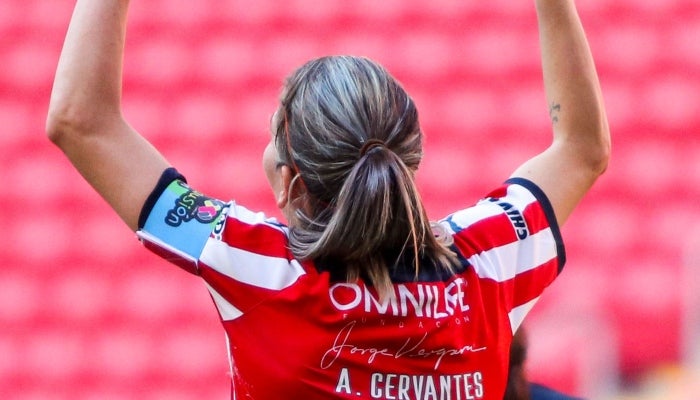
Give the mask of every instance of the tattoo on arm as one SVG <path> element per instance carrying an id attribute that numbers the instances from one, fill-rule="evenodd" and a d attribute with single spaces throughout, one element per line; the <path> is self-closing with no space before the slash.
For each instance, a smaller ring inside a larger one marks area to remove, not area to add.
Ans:
<path id="1" fill-rule="evenodd" d="M 553 124 L 556 124 L 559 120 L 559 113 L 561 110 L 561 105 L 558 103 L 554 103 L 554 102 L 550 105 L 549 110 L 549 112 L 550 118 Z"/>

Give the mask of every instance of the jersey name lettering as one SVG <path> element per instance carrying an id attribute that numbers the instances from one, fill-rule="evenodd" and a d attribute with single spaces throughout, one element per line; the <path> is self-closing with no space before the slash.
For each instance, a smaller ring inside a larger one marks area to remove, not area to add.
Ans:
<path id="1" fill-rule="evenodd" d="M 453 375 L 442 375 L 438 376 L 422 375 L 388 374 L 374 373 L 371 377 L 370 396 L 375 399 L 410 400 L 470 400 L 483 398 L 484 392 L 482 372 L 478 372 Z"/>

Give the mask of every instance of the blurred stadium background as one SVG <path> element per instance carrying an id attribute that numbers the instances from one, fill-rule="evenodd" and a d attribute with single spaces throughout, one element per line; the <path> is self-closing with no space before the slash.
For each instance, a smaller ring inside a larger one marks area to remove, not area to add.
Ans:
<path id="1" fill-rule="evenodd" d="M 436 219 L 475 200 L 549 142 L 549 124 L 542 86 L 533 1 L 381 0 L 327 1 L 133 0 L 131 9 L 125 72 L 124 114 L 202 191 L 277 215 L 259 162 L 268 137 L 268 124 L 283 77 L 309 58 L 341 52 L 369 56 L 381 62 L 400 79 L 417 100 L 426 136 L 426 157 L 418 176 L 430 213 Z M 525 324 L 530 336 L 530 379 L 591 399 L 700 399 L 700 113 L 700 3 L 694 0 L 579 0 L 579 6 L 599 69 L 614 139 L 614 154 L 609 170 L 564 228 L 569 260 L 562 276 L 548 291 Z M 226 398 L 229 392 L 224 337 L 206 291 L 198 280 L 144 251 L 129 231 L 45 139 L 43 126 L 55 67 L 73 4 L 70 0 L 3 0 L 0 4 L 0 175 L 4 188 L 1 225 L 5 244 L 0 249 L 0 399 L 179 399 Z"/>

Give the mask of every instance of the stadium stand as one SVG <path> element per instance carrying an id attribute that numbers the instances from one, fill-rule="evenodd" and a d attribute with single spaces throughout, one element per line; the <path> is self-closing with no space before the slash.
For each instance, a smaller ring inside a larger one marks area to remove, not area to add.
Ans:
<path id="1" fill-rule="evenodd" d="M 426 134 L 426 157 L 418 177 L 434 219 L 472 202 L 547 143 L 549 130 L 541 79 L 534 13 L 529 2 L 432 0 L 330 1 L 290 0 L 282 7 L 274 0 L 218 1 L 153 0 L 132 2 L 125 71 L 125 113 L 134 126 L 146 135 L 202 191 L 277 215 L 259 161 L 269 134 L 267 125 L 283 78 L 306 59 L 330 53 L 351 53 L 372 56 L 397 75 L 417 101 Z M 229 387 L 224 338 L 211 302 L 200 282 L 149 254 L 45 138 L 43 125 L 54 71 L 73 1 L 7 0 L 0 2 L 0 122 L 0 159 L 4 186 L 2 228 L 6 245 L 0 248 L 0 399 L 172 399 L 227 398 Z M 689 267 L 685 239 L 700 221 L 700 3 L 693 0 L 580 0 L 580 6 L 600 72 L 614 138 L 613 158 L 607 174 L 563 229 L 569 260 L 562 276 L 543 297 L 527 323 L 531 333 L 531 377 L 556 388 L 592 398 L 695 399 L 700 397 L 698 303 L 697 292 L 681 290 L 689 282 L 698 282 L 697 264 Z"/>

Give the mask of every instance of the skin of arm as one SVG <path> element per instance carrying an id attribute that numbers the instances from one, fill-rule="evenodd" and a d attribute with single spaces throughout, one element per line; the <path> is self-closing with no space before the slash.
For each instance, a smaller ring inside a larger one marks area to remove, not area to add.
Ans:
<path id="1" fill-rule="evenodd" d="M 66 155 L 79 172 L 114 209 L 133 231 L 137 228 L 138 217 L 145 200 L 155 186 L 162 172 L 170 165 L 155 148 L 126 123 L 121 114 L 122 70 L 128 0 L 78 0 L 73 13 L 59 61 L 52 90 L 46 126 L 48 136 Z"/>
<path id="2" fill-rule="evenodd" d="M 607 167 L 610 151 L 610 135 L 599 83 L 590 49 L 573 0 L 536 0 L 545 91 L 553 126 L 553 142 L 549 148 L 516 169 L 512 176 L 526 178 L 534 182 L 546 193 L 552 204 L 558 223 L 563 224 L 581 199 Z"/>

